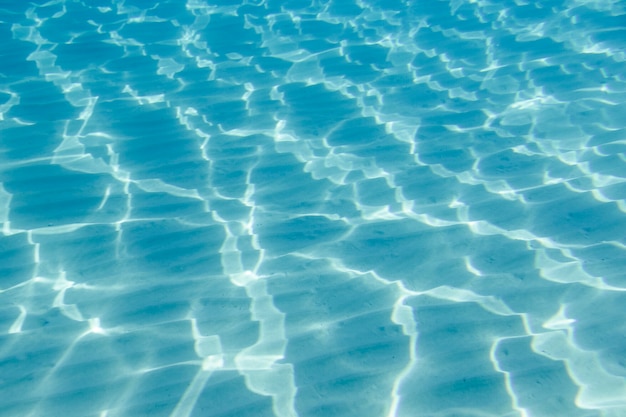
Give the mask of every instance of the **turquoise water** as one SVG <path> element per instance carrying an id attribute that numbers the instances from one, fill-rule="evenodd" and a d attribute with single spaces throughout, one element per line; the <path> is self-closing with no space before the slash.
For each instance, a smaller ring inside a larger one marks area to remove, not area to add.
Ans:
<path id="1" fill-rule="evenodd" d="M 24 417 L 403 416 L 442 417 L 625 417 L 626 407 L 626 2 L 613 0 L 473 1 L 402 0 L 30 1 L 0 1 L 0 415 Z"/>

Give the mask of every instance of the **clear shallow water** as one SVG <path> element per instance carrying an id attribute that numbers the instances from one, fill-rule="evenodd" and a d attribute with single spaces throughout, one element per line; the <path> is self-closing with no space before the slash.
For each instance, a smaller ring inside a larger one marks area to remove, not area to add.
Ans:
<path id="1" fill-rule="evenodd" d="M 413 416 L 452 417 L 547 416 L 622 417 L 626 415 L 626 273 L 626 6 L 620 1 L 275 1 L 186 1 L 155 2 L 102 1 L 0 2 L 0 219 L 0 416 Z"/>

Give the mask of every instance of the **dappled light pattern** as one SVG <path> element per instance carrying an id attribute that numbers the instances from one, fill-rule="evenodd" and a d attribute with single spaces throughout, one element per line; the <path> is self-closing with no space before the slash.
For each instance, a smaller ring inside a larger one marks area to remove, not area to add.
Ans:
<path id="1" fill-rule="evenodd" d="M 626 3 L 614 0 L 461 1 L 355 0 L 179 0 L 148 2 L 136 0 L 4 1 L 0 6 L 0 360 L 0 416 L 153 417 L 329 417 L 618 417 L 626 415 L 625 321 L 626 276 Z"/>

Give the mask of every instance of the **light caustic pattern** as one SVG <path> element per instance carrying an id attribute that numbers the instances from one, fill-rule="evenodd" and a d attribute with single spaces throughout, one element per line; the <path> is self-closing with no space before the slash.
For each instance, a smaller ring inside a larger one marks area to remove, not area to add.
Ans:
<path id="1" fill-rule="evenodd" d="M 626 301 L 626 9 L 620 1 L 404 1 L 400 0 L 76 1 L 0 2 L 0 219 L 0 416 L 248 416 L 617 417 L 626 415 L 626 323 L 622 318 Z"/>

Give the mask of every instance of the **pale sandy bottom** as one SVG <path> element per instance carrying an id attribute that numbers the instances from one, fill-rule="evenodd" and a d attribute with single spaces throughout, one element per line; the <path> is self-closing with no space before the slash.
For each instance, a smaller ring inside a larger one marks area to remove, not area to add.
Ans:
<path id="1" fill-rule="evenodd" d="M 626 417 L 626 292 L 626 11 L 624 1 L 561 1 L 239 0 L 142 2 L 144 1 L 0 1 L 0 416 L 41 417 L 211 417 L 215 416 L 286 417 Z"/>

